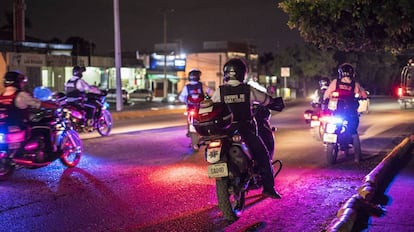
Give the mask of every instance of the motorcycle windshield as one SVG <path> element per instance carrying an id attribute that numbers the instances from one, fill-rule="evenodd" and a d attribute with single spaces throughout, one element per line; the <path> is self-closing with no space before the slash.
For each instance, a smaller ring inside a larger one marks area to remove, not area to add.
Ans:
<path id="1" fill-rule="evenodd" d="M 33 96 L 38 99 L 42 101 L 52 100 L 52 92 L 49 88 L 41 86 L 40 87 L 36 87 L 33 91 Z"/>

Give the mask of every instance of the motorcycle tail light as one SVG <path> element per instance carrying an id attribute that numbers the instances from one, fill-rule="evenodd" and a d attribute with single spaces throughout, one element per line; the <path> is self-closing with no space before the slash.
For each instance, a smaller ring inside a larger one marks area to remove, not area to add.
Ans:
<path id="1" fill-rule="evenodd" d="M 319 120 L 319 117 L 317 115 L 313 115 L 311 118 L 311 120 Z"/>
<path id="2" fill-rule="evenodd" d="M 332 95 L 332 97 L 339 97 L 339 92 L 333 92 Z"/>
<path id="3" fill-rule="evenodd" d="M 310 119 L 311 118 L 311 114 L 307 113 L 304 113 L 304 118 L 306 119 Z"/>
<path id="4" fill-rule="evenodd" d="M 233 135 L 232 140 L 234 142 L 240 142 L 242 138 L 241 137 L 240 135 Z"/>
<path id="5" fill-rule="evenodd" d="M 221 145 L 221 141 L 219 140 L 215 140 L 217 141 L 211 141 L 208 146 L 210 148 L 216 147 L 220 147 Z"/>

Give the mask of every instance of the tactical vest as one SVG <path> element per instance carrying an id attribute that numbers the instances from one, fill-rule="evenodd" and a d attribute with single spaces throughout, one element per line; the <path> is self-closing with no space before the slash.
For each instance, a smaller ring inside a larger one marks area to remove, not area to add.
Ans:
<path id="1" fill-rule="evenodd" d="M 82 96 L 82 92 L 80 91 L 76 88 L 77 82 L 80 79 L 75 79 L 77 80 L 70 80 L 66 83 L 65 88 L 65 90 L 67 97 L 78 97 Z"/>
<path id="2" fill-rule="evenodd" d="M 252 120 L 252 114 L 250 100 L 250 86 L 245 84 L 241 84 L 237 86 L 223 85 L 219 87 L 220 91 L 221 102 L 225 102 L 233 113 L 234 120 L 239 122 L 248 121 Z"/>
<path id="3" fill-rule="evenodd" d="M 339 94 L 339 98 L 338 107 L 339 109 L 348 110 L 348 109 L 352 110 L 356 110 L 358 107 L 358 103 L 355 98 L 355 82 L 354 80 L 349 83 L 345 83 L 338 80 L 336 84 L 336 90 L 337 90 Z"/>
<path id="4" fill-rule="evenodd" d="M 198 84 L 188 84 L 186 85 L 188 94 L 187 97 L 187 106 L 197 106 L 201 103 L 200 102 L 204 100 L 204 94 L 201 83 L 196 83 Z"/>

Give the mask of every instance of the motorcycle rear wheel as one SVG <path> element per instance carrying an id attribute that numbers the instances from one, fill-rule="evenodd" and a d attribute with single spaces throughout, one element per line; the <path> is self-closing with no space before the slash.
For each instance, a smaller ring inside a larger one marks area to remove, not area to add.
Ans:
<path id="1" fill-rule="evenodd" d="M 336 162 L 339 150 L 338 144 L 336 143 L 328 143 L 326 148 L 326 152 L 327 162 L 329 165 L 335 164 Z"/>
<path id="2" fill-rule="evenodd" d="M 80 161 L 83 151 L 83 145 L 78 133 L 72 130 L 68 130 L 70 131 L 66 131 L 61 144 L 62 155 L 60 156 L 60 160 L 65 166 L 70 167 L 75 167 Z"/>
<path id="3" fill-rule="evenodd" d="M 199 150 L 198 144 L 199 140 L 199 136 L 198 134 L 194 132 L 190 132 L 189 135 L 189 136 L 191 140 L 191 146 L 193 151 L 196 152 Z"/>
<path id="4" fill-rule="evenodd" d="M 112 128 L 112 117 L 111 113 L 107 110 L 103 110 L 101 115 L 98 120 L 96 126 L 96 128 L 98 132 L 101 136 L 107 136 L 109 135 Z"/>
<path id="5" fill-rule="evenodd" d="M 237 212 L 242 210 L 244 207 L 244 192 L 240 194 L 237 198 L 235 198 L 233 203 L 234 207 L 233 207 L 231 202 L 230 200 L 231 196 L 229 192 L 229 179 L 227 178 L 222 178 L 220 179 L 216 179 L 216 189 L 218 201 L 218 206 L 221 212 L 222 212 L 225 219 L 231 222 L 238 220 L 238 217 Z"/>
<path id="6" fill-rule="evenodd" d="M 2 158 L 4 159 L 0 159 L 0 181 L 2 181 L 6 180 L 14 173 L 15 167 L 11 162 L 9 158 Z"/>

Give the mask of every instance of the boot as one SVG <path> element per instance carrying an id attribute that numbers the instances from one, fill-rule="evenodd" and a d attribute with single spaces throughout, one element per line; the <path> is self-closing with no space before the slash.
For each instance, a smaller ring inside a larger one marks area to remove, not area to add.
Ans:
<path id="1" fill-rule="evenodd" d="M 272 175 L 270 174 L 272 173 L 264 173 L 262 174 L 263 182 L 263 189 L 262 194 L 273 199 L 281 199 L 281 195 L 274 189 L 274 180 Z"/>

